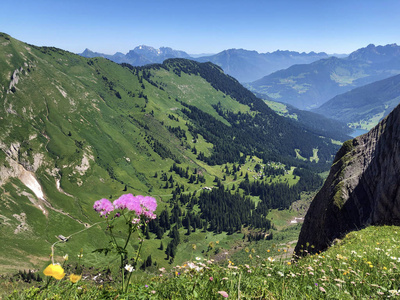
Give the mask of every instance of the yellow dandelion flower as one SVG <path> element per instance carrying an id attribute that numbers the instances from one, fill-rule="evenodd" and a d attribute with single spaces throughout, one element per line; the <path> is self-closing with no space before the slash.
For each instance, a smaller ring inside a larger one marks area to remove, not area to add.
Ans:
<path id="1" fill-rule="evenodd" d="M 61 280 L 65 275 L 64 269 L 58 264 L 51 264 L 45 268 L 43 272 L 45 276 L 51 276 L 58 280 Z"/>
<path id="2" fill-rule="evenodd" d="M 75 283 L 79 281 L 82 277 L 82 275 L 71 274 L 69 278 L 72 283 Z"/>
<path id="3" fill-rule="evenodd" d="M 270 251 L 268 248 L 267 252 L 269 253 Z"/>
<path id="4" fill-rule="evenodd" d="M 288 263 L 287 261 L 287 265 L 291 265 L 291 264 L 290 260 Z"/>
<path id="5" fill-rule="evenodd" d="M 387 270 L 387 268 L 385 267 L 383 267 L 383 270 Z"/>

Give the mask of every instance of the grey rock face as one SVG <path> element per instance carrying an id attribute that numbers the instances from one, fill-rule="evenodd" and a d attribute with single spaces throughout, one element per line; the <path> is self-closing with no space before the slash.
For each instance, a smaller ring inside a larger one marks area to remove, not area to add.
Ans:
<path id="1" fill-rule="evenodd" d="M 314 253 L 329 247 L 336 238 L 342 238 L 346 233 L 363 228 L 370 225 L 400 225 L 400 106 L 397 106 L 388 116 L 369 132 L 352 140 L 345 142 L 337 154 L 327 179 L 324 185 L 316 196 L 311 204 L 303 225 L 295 251 L 298 256 L 307 253 Z"/>

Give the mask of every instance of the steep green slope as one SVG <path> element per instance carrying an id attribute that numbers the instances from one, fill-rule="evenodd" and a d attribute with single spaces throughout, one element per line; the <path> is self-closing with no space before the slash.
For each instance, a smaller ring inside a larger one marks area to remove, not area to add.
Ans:
<path id="1" fill-rule="evenodd" d="M 400 47 L 395 45 L 378 46 L 370 45 L 354 52 L 346 58 L 339 58 L 333 57 L 319 60 L 310 64 L 295 65 L 285 70 L 278 71 L 252 83 L 248 84 L 249 89 L 259 93 L 265 94 L 278 101 L 290 104 L 301 109 L 312 109 L 318 107 L 335 96 L 344 93 L 353 89 L 400 73 Z"/>
<path id="2" fill-rule="evenodd" d="M 391 112 L 400 102 L 400 74 L 392 77 L 363 86 L 337 96 L 325 103 L 314 111 L 332 119 L 339 120 L 348 124 L 355 128 L 370 129 Z"/>
<path id="3" fill-rule="evenodd" d="M 322 136 L 327 135 L 339 141 L 351 139 L 349 135 L 352 131 L 344 122 L 339 121 L 328 118 L 320 114 L 308 111 L 298 109 L 290 105 L 282 103 L 268 99 L 269 100 L 265 100 L 266 104 L 278 114 L 285 117 L 290 119 L 292 122 L 296 123 L 300 126 L 304 127 L 307 131 L 313 132 Z"/>
<path id="4" fill-rule="evenodd" d="M 220 186 L 220 193 L 227 194 L 220 180 L 227 177 L 226 185 L 246 178 L 239 171 L 254 155 L 265 165 L 272 160 L 285 164 L 288 172 L 277 177 L 264 177 L 272 183 L 281 179 L 288 181 L 295 166 L 300 170 L 294 182 L 312 177 L 309 171 L 302 173 L 301 168 L 324 170 L 338 147 L 331 144 L 329 136 L 321 137 L 295 125 L 272 112 L 266 105 L 232 78 L 224 74 L 220 68 L 210 63 L 203 64 L 181 59 L 167 60 L 164 64 L 139 68 L 117 64 L 102 58 L 89 59 L 58 49 L 24 44 L 5 34 L 0 34 L 0 129 L 0 186 L 2 190 L 0 198 L 0 219 L 2 246 L 0 250 L 0 270 L 39 267 L 47 257 L 59 234 L 70 238 L 69 242 L 59 245 L 63 253 L 78 253 L 83 246 L 87 265 L 100 265 L 105 258 L 89 251 L 104 246 L 103 222 L 92 209 L 93 202 L 104 197 L 114 200 L 124 193 L 151 195 L 157 198 L 160 212 L 175 207 L 187 212 L 185 195 L 195 203 L 190 209 L 191 214 L 210 223 L 210 228 L 220 234 L 234 227 L 212 226 L 209 216 L 202 214 L 196 201 L 204 201 L 194 197 L 195 192 L 207 186 Z M 231 192 L 239 196 L 222 197 L 240 203 L 249 203 L 239 188 Z M 314 157 L 317 151 L 320 163 L 306 163 L 295 158 L 299 152 L 304 157 Z M 160 244 L 160 240 L 150 239 L 146 252 L 155 250 Z M 235 219 L 235 228 L 255 223 L 247 214 L 242 224 Z M 253 219 L 262 224 L 268 221 L 265 214 L 260 213 Z M 293 190 L 290 199 L 295 200 L 304 185 Z M 161 251 L 156 253 L 157 260 L 167 264 Z M 212 233 L 205 232 L 198 235 L 200 240 Z M 164 236 L 163 241 L 168 244 L 170 238 Z M 288 184 L 282 183 L 281 189 L 287 189 Z M 183 220 L 187 215 L 179 215 L 179 221 Z M 256 210 L 255 205 L 250 205 L 251 212 Z M 190 172 L 195 179 L 185 175 Z M 257 195 L 248 190 L 247 195 Z"/>

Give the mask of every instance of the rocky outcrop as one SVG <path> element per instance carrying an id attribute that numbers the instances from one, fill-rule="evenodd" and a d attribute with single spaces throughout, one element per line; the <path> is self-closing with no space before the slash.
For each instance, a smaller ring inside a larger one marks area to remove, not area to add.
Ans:
<path id="1" fill-rule="evenodd" d="M 386 224 L 391 225 L 400 225 L 400 106 L 397 106 L 390 114 L 368 133 L 346 142 L 338 152 L 331 168 L 330 173 L 324 185 L 312 202 L 305 218 L 304 222 L 295 251 L 298 256 L 309 252 L 314 253 L 329 247 L 335 239 L 343 237 L 346 233 L 372 225 Z"/>

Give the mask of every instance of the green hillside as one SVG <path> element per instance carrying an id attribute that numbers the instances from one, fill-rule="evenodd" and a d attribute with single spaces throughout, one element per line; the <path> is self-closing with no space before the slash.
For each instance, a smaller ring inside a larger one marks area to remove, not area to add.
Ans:
<path id="1" fill-rule="evenodd" d="M 400 102 L 400 75 L 396 75 L 355 89 L 343 94 L 337 96 L 333 98 L 314 111 L 332 119 L 339 120 L 348 124 L 354 128 L 370 129 L 376 125 L 382 119 L 390 113 Z"/>
<path id="2" fill-rule="evenodd" d="M 206 238 L 220 239 L 226 249 L 243 236 L 242 227 L 267 231 L 273 229 L 268 214 L 271 209 L 286 209 L 306 191 L 314 190 L 321 185 L 321 178 L 315 173 L 326 170 L 338 146 L 331 143 L 331 135 L 321 136 L 295 124 L 276 114 L 235 80 L 224 74 L 220 68 L 210 63 L 199 63 L 182 59 L 167 60 L 163 64 L 144 67 L 117 64 L 102 58 L 85 58 L 60 49 L 29 45 L 16 40 L 6 34 L 0 34 L 0 127 L 0 186 L 2 190 L 0 205 L 1 246 L 0 251 L 0 272 L 13 272 L 18 269 L 41 268 L 46 264 L 51 246 L 58 241 L 57 236 L 62 235 L 69 238 L 68 243 L 58 243 L 56 254 L 77 253 L 83 248 L 86 265 L 108 265 L 109 258 L 91 251 L 104 245 L 104 222 L 93 210 L 94 201 L 103 198 L 114 200 L 123 194 L 129 193 L 154 196 L 158 202 L 157 214 L 178 215 L 169 226 L 152 222 L 145 253 L 151 253 L 160 266 L 170 266 L 165 253 L 157 249 L 162 241 L 166 246 L 170 241 L 171 226 L 175 224 L 182 235 L 189 233 L 176 248 L 179 253 L 184 253 L 187 246 L 194 242 L 200 245 L 198 255 L 206 247 L 202 244 Z M 205 204 L 214 199 L 222 199 L 221 207 L 234 208 L 244 214 L 228 214 L 217 207 L 213 210 Z M 187 255 L 175 255 L 177 264 L 187 260 Z M 270 196 L 278 191 L 280 195 L 276 201 Z M 128 248 L 134 250 L 137 244 L 131 243 Z M 206 187 L 215 187 L 212 192 L 207 192 Z M 165 235 L 157 236 L 161 229 Z"/>

